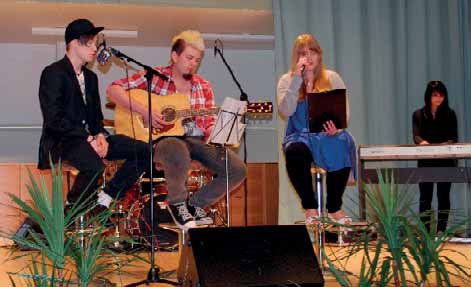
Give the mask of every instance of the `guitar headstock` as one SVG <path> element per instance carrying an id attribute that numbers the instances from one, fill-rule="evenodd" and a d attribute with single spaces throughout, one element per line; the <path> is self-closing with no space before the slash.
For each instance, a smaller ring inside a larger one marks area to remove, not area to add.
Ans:
<path id="1" fill-rule="evenodd" d="M 273 112 L 273 106 L 272 102 L 249 102 L 247 106 L 247 117 L 251 119 L 254 119 L 267 120 L 271 119 Z"/>

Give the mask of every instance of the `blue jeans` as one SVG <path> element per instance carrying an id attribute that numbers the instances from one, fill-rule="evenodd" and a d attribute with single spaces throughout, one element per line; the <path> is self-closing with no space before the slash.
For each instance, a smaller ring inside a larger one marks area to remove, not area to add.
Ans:
<path id="1" fill-rule="evenodd" d="M 202 187 L 200 191 L 196 193 L 190 198 L 189 203 L 193 206 L 204 208 L 215 203 L 226 194 L 226 172 L 225 149 L 214 145 L 207 144 L 201 139 L 194 137 L 178 138 L 170 137 L 162 139 L 155 145 L 154 162 L 159 163 L 164 171 L 168 192 L 167 200 L 169 204 L 173 204 L 186 201 L 188 197 L 188 193 L 185 184 L 190 166 L 191 160 L 196 160 L 200 162 L 215 174 L 212 182 Z M 242 183 L 246 176 L 246 166 L 236 153 L 229 149 L 227 150 L 228 160 L 229 191 L 233 191 L 238 185 Z"/>

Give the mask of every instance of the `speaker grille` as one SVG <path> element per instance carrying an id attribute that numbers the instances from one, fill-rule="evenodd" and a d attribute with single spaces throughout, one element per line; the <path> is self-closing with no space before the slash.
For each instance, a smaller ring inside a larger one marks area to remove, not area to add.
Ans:
<path id="1" fill-rule="evenodd" d="M 264 226 L 216 228 L 190 229 L 189 234 L 200 285 L 205 287 L 220 286 L 323 286 L 323 279 L 312 246 L 308 233 L 304 225 L 285 225 L 283 226 Z"/>

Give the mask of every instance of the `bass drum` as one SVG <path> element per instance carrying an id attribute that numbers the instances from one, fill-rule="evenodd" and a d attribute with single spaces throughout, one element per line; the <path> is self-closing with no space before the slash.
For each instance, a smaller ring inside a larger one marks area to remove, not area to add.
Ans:
<path id="1" fill-rule="evenodd" d="M 151 244 L 151 208 L 150 194 L 146 194 L 131 205 L 126 218 L 127 234 L 136 241 L 149 245 Z M 166 223 L 173 223 L 171 216 L 167 209 L 167 203 L 165 199 L 167 195 L 165 185 L 159 185 L 154 188 L 154 207 L 155 245 L 158 249 L 167 248 L 175 248 L 178 244 L 178 233 L 159 227 L 159 224 Z"/>
<path id="2" fill-rule="evenodd" d="M 129 188 L 126 192 L 123 198 L 119 200 L 116 202 L 115 207 L 114 214 L 122 214 L 128 212 L 132 205 L 139 199 L 140 195 L 140 186 L 137 184 L 135 184 Z"/>

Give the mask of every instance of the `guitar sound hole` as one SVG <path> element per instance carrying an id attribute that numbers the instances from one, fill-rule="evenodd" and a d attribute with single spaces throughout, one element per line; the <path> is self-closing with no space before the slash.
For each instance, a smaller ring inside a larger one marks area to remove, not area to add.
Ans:
<path id="1" fill-rule="evenodd" d="M 168 107 L 166 107 L 162 109 L 161 113 L 163 117 L 163 119 L 167 122 L 172 122 L 176 120 L 176 110 L 174 108 Z"/>

